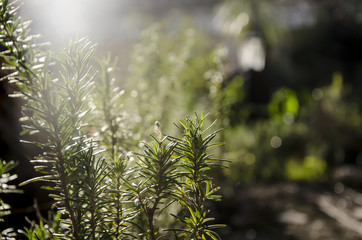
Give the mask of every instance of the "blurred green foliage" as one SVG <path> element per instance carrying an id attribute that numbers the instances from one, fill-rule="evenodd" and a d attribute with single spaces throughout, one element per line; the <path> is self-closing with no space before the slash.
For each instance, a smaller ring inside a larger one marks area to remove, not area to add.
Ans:
<path id="1" fill-rule="evenodd" d="M 216 155 L 232 160 L 230 169 L 224 171 L 224 176 L 238 183 L 272 180 L 329 181 L 335 168 L 342 164 L 355 163 L 361 148 L 357 145 L 361 138 L 359 127 L 361 123 L 360 105 L 354 100 L 350 85 L 344 83 L 343 73 L 339 71 L 331 71 L 329 84 L 296 88 L 280 85 L 270 92 L 270 96 L 262 96 L 269 100 L 258 104 L 251 100 L 250 86 L 254 80 L 244 73 L 230 74 L 231 54 L 228 48 L 221 45 L 217 46 L 208 40 L 209 36 L 201 31 L 196 31 L 187 27 L 176 32 L 161 24 L 152 27 L 144 32 L 140 41 L 135 48 L 131 65 L 127 91 L 131 99 L 127 106 L 136 107 L 140 129 L 151 124 L 143 124 L 161 120 L 166 129 L 171 125 L 170 116 L 177 116 L 197 110 L 211 113 L 218 121 L 217 125 L 225 130 L 218 139 L 226 144 Z M 261 75 L 268 81 L 268 75 Z M 145 128 L 139 132 L 146 132 Z"/>
<path id="2" fill-rule="evenodd" d="M 144 132 L 144 126 L 151 126 L 156 120 L 162 122 L 164 129 L 168 129 L 172 123 L 171 119 L 181 116 L 193 109 L 197 103 L 203 103 L 207 102 L 207 97 L 205 100 L 205 81 L 200 73 L 205 72 L 210 64 L 206 54 L 209 49 L 209 44 L 203 45 L 204 39 L 193 29 L 187 27 L 179 32 L 169 32 L 166 24 L 160 24 L 154 25 L 142 32 L 140 42 L 134 46 L 131 62 L 129 68 L 129 77 L 127 81 L 127 88 L 129 95 L 128 110 L 137 116 L 135 119 L 138 124 L 139 132 Z"/>
<path id="3" fill-rule="evenodd" d="M 296 94 L 293 90 L 284 88 L 281 88 L 274 93 L 270 102 L 268 105 L 268 109 L 270 117 L 273 120 L 281 123 L 282 122 L 289 124 L 293 123 L 295 118 L 298 114 L 299 106 L 299 102 Z"/>
<path id="4" fill-rule="evenodd" d="M 361 132 L 359 127 L 361 123 L 361 114 L 356 104 L 351 103 L 347 100 L 348 92 L 344 86 L 341 74 L 337 72 L 332 75 L 331 85 L 316 89 L 311 92 L 297 92 L 283 87 L 275 92 L 266 108 L 268 108 L 269 118 L 261 119 L 232 127 L 226 131 L 226 136 L 229 158 L 234 161 L 229 175 L 238 182 L 246 182 L 270 179 L 279 180 L 287 179 L 292 180 L 327 181 L 332 175 L 334 168 L 342 164 L 357 164 L 356 157 L 349 157 L 347 150 L 356 151 L 357 157 L 359 153 L 358 142 L 361 137 Z"/>

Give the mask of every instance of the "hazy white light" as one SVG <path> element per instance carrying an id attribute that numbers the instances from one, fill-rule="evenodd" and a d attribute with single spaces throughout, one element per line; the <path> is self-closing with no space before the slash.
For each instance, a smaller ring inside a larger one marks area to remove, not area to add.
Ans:
<path id="1" fill-rule="evenodd" d="M 107 24 L 107 28 L 103 27 L 105 19 L 113 19 L 116 7 L 122 5 L 114 0 L 108 0 L 107 3 L 101 3 L 95 0 L 28 0 L 24 1 L 23 14 L 26 16 L 25 19 L 33 19 L 32 28 L 36 33 L 42 34 L 45 39 L 53 43 L 63 45 L 68 38 L 98 36 L 115 26 Z"/>
<path id="2" fill-rule="evenodd" d="M 244 41 L 239 48 L 238 54 L 238 58 L 239 64 L 242 69 L 246 71 L 248 70 L 261 71 L 264 69 L 265 65 L 265 52 L 264 47 L 262 41 L 259 37 L 251 37 L 244 40 Z"/>
<path id="3" fill-rule="evenodd" d="M 247 14 L 245 13 L 240 13 L 229 25 L 228 31 L 231 35 L 235 35 L 235 36 L 239 35 L 244 27 L 248 24 L 249 20 L 249 18 Z"/>
<path id="4" fill-rule="evenodd" d="M 38 6 L 42 8 L 38 10 L 38 14 L 43 15 L 45 22 L 43 22 L 48 31 L 52 31 L 61 36 L 77 33 L 80 31 L 86 31 L 88 26 L 86 16 L 86 11 L 89 11 L 89 1 L 81 0 L 56 0 L 48 1 L 40 0 Z"/>
<path id="5" fill-rule="evenodd" d="M 237 36 L 241 33 L 244 28 L 249 22 L 249 17 L 247 13 L 243 12 L 239 13 L 235 18 L 232 7 L 225 4 L 225 5 L 219 8 L 213 20 L 215 26 L 217 30 L 226 35 Z"/>

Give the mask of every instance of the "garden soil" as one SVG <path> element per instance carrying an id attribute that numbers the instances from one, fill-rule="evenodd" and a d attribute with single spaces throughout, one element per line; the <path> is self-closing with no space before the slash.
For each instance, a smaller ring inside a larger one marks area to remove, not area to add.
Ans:
<path id="1" fill-rule="evenodd" d="M 223 201 L 214 206 L 215 208 L 216 217 L 218 223 L 227 223 L 227 227 L 219 231 L 220 234 L 224 240 L 341 240 L 355 240 L 362 239 L 362 194 L 358 191 L 352 189 L 340 183 L 330 186 L 326 186 L 311 184 L 285 183 L 274 183 L 272 184 L 259 184 L 232 189 L 224 188 Z"/>

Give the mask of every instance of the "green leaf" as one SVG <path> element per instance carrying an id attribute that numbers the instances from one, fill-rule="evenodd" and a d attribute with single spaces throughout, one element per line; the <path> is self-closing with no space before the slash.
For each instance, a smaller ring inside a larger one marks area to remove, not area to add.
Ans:
<path id="1" fill-rule="evenodd" d="M 34 178 L 27 180 L 19 184 L 19 186 L 23 186 L 33 182 L 41 181 L 50 182 L 54 182 L 54 176 L 52 175 L 46 175 L 44 176 L 34 177 Z"/>

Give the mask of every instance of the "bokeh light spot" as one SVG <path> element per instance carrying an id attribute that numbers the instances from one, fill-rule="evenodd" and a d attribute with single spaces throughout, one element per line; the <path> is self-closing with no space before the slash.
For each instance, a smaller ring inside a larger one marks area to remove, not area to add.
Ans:
<path id="1" fill-rule="evenodd" d="M 312 91 L 312 96 L 314 100 L 318 101 L 322 99 L 323 97 L 323 91 L 321 89 L 317 88 L 316 88 Z"/>
<path id="2" fill-rule="evenodd" d="M 282 139 L 278 136 L 273 136 L 270 141 L 270 144 L 272 148 L 277 148 L 281 147 L 282 143 Z"/>

